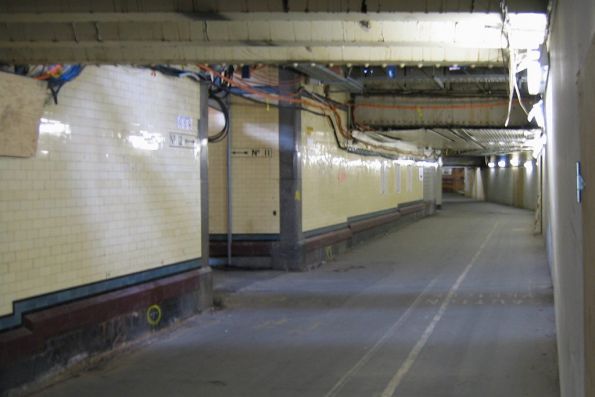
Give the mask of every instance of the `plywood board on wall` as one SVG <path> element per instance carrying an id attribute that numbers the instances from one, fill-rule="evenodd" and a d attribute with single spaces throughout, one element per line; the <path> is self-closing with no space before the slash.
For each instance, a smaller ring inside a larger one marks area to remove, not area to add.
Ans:
<path id="1" fill-rule="evenodd" d="M 0 156 L 25 157 L 31 157 L 36 153 L 38 137 L 38 126 L 46 96 L 45 83 L 26 77 L 0 72 Z"/>

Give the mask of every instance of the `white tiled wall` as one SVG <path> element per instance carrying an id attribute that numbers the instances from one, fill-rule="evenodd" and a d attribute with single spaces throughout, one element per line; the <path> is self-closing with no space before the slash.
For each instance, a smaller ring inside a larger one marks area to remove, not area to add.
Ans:
<path id="1" fill-rule="evenodd" d="M 279 233 L 279 141 L 278 137 L 279 125 L 277 108 L 253 103 L 239 98 L 233 98 L 231 109 L 232 143 L 233 150 L 257 148 L 270 148 L 271 157 L 232 157 L 232 185 L 233 233 L 244 234 Z M 226 150 L 227 140 L 209 144 L 209 202 L 210 232 L 216 234 L 227 233 L 227 183 Z"/>
<path id="2" fill-rule="evenodd" d="M 402 203 L 423 199 L 423 181 L 418 174 L 424 169 L 413 165 L 397 165 L 396 162 L 378 157 L 365 157 L 343 151 L 337 147 L 332 129 L 324 118 L 307 112 L 302 112 L 302 140 L 301 144 L 302 174 L 302 195 L 303 199 L 302 220 L 303 232 L 346 222 L 349 217 L 371 213 L 395 207 Z M 343 121 L 347 117 L 343 112 Z M 400 178 L 395 174 L 400 171 Z M 397 186 L 398 181 L 401 186 Z"/>
<path id="3" fill-rule="evenodd" d="M 11 313 L 14 300 L 201 257 L 200 167 L 198 154 L 195 149 L 169 147 L 169 133 L 187 134 L 189 138 L 197 135 L 197 120 L 199 116 L 199 85 L 188 80 L 168 78 L 145 69 L 105 66 L 88 66 L 77 79 L 62 88 L 57 106 L 48 99 L 40 125 L 39 143 L 36 156 L 25 160 L 0 156 L 0 315 Z M 192 119 L 191 125 L 178 124 L 178 115 Z"/>

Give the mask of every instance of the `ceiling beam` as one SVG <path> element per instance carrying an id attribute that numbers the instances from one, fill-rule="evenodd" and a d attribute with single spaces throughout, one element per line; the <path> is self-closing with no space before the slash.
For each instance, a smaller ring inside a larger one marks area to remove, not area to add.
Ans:
<path id="1" fill-rule="evenodd" d="M 495 65 L 504 65 L 502 50 L 511 47 L 527 48 L 527 40 L 506 40 L 499 14 L 432 14 L 294 13 L 255 13 L 193 14 L 170 12 L 142 13 L 55 13 L 0 13 L 0 62 L 19 63 L 55 62 L 110 63 L 167 62 L 190 63 L 198 62 L 257 63 L 313 62 L 326 63 L 413 63 Z M 524 23 L 507 25 L 509 39 L 519 33 L 533 45 L 538 45 L 543 40 L 544 30 L 539 24 L 534 28 L 527 28 Z"/>
<path id="2" fill-rule="evenodd" d="M 83 43 L 76 44 L 50 43 L 45 44 L 24 42 L 12 43 L 0 43 L 0 62 L 12 64 L 83 63 L 129 63 L 133 64 L 170 63 L 245 63 L 249 64 L 262 63 L 274 64 L 292 62 L 306 62 L 348 64 L 379 63 L 389 62 L 415 64 L 422 60 L 429 63 L 455 63 L 460 64 L 497 65 L 503 62 L 501 50 L 491 49 L 478 51 L 471 49 L 450 50 L 438 48 L 394 47 L 338 46 L 312 46 L 296 47 L 253 45 L 208 46 L 185 43 L 156 41 L 158 42 L 103 42 L 90 45 Z"/>
<path id="3" fill-rule="evenodd" d="M 500 2 L 496 0 L 459 0 L 455 1 L 443 0 L 365 0 L 319 0 L 315 1 L 301 0 L 254 0 L 232 1 L 208 0 L 95 0 L 91 1 L 69 0 L 8 0 L 0 3 L 0 13 L 15 12 L 166 12 L 207 12 L 211 13 L 234 12 L 307 12 L 311 13 L 326 12 L 336 12 L 357 13 L 364 11 L 371 14 L 379 12 L 436 12 L 440 13 L 455 12 L 483 13 L 500 11 Z M 507 5 L 510 12 L 546 12 L 547 0 L 507 0 Z"/>

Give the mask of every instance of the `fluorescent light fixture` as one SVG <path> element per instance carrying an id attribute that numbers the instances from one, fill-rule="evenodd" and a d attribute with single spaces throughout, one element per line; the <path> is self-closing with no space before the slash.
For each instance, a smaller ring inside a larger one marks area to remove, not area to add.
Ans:
<path id="1" fill-rule="evenodd" d="M 541 99 L 540 101 L 534 104 L 532 108 L 527 117 L 528 121 L 532 121 L 534 119 L 539 127 L 544 128 L 545 124 L 545 119 L 543 107 L 543 102 Z"/>
<path id="2" fill-rule="evenodd" d="M 499 162 L 498 160 L 498 164 L 497 162 L 499 168 L 505 168 L 506 166 L 506 160 L 500 160 Z"/>
<path id="3" fill-rule="evenodd" d="M 418 161 L 414 163 L 418 166 L 426 168 L 437 168 L 439 164 L 437 163 L 439 162 L 427 161 Z"/>
<path id="4" fill-rule="evenodd" d="M 488 164 L 489 169 L 490 168 L 494 168 L 495 167 L 495 163 L 492 161 L 491 160 Z"/>
<path id="5" fill-rule="evenodd" d="M 541 92 L 542 78 L 542 71 L 540 63 L 537 61 L 532 61 L 528 63 L 527 70 L 527 83 L 528 91 L 530 95 L 537 95 Z"/>
<path id="6" fill-rule="evenodd" d="M 547 137 L 544 132 L 538 137 L 532 140 L 532 152 L 533 150 L 532 157 L 534 158 L 538 158 L 541 153 L 547 142 Z"/>

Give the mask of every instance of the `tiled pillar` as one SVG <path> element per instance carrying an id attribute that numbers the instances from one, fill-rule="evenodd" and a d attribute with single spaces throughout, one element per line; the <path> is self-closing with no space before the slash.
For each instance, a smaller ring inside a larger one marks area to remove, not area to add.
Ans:
<path id="1" fill-rule="evenodd" d="M 199 126 L 200 162 L 200 181 L 201 185 L 200 189 L 201 203 L 201 241 L 202 267 L 208 267 L 209 263 L 209 203 L 208 180 L 208 99 L 209 95 L 207 82 L 202 82 L 200 86 L 200 113 Z"/>
<path id="2" fill-rule="evenodd" d="M 280 182 L 279 186 L 280 192 L 280 241 L 274 260 L 274 267 L 289 270 L 297 270 L 301 269 L 303 262 L 302 242 L 303 238 L 302 229 L 302 202 L 301 179 L 301 164 L 299 154 L 301 135 L 301 111 L 293 106 L 294 104 L 280 101 L 279 116 L 279 150 Z M 294 94 L 299 87 L 298 77 L 295 73 L 283 68 L 279 68 L 279 86 L 281 96 Z"/>

